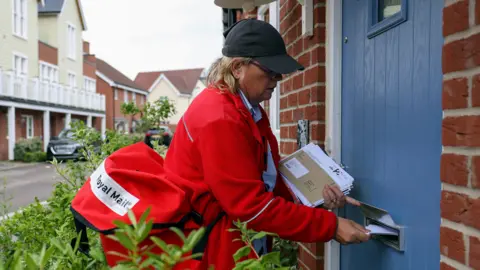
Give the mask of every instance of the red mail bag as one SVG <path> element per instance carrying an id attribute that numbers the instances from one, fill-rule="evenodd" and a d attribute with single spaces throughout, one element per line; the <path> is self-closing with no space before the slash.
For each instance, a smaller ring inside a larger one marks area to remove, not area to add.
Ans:
<path id="1" fill-rule="evenodd" d="M 137 219 L 150 207 L 149 220 L 153 220 L 153 228 L 151 234 L 157 236 L 168 243 L 181 245 L 178 237 L 168 228 L 175 227 L 188 231 L 203 226 L 203 217 L 190 206 L 189 191 L 185 188 L 180 188 L 182 180 L 174 175 L 167 174 L 163 166 L 163 159 L 159 154 L 142 142 L 122 148 L 105 159 L 79 190 L 71 204 L 71 210 L 73 214 L 77 231 L 80 235 L 80 245 L 79 250 L 83 253 L 88 255 L 89 249 L 86 228 L 94 230 L 100 233 L 103 248 L 109 265 L 115 265 L 119 261 L 120 257 L 110 255 L 107 251 L 126 252 L 122 245 L 104 236 L 113 234 L 116 228 L 113 221 L 118 220 L 131 225 L 127 210 L 131 208 Z M 203 238 L 194 249 L 192 253 L 203 252 L 209 233 L 214 225 L 224 213 L 220 213 L 216 220 L 206 226 L 206 233 Z M 148 237 L 144 244 L 152 244 Z"/>

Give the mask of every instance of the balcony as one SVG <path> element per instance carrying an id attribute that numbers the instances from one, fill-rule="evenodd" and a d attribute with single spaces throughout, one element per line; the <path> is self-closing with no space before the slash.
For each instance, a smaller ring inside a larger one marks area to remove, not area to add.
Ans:
<path id="1" fill-rule="evenodd" d="M 100 94 L 79 89 L 71 88 L 55 83 L 41 81 L 37 78 L 33 78 L 29 79 L 24 76 L 14 75 L 12 71 L 6 72 L 0 70 L 0 98 L 5 97 L 29 101 L 44 103 L 51 105 L 59 105 L 66 106 L 78 109 L 100 111 L 104 112 L 106 107 L 105 96 Z"/>

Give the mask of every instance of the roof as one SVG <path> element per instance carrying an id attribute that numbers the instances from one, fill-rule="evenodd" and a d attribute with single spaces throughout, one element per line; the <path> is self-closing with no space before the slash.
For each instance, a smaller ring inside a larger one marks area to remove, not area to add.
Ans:
<path id="1" fill-rule="evenodd" d="M 130 79 L 125 75 L 103 60 L 99 58 L 96 58 L 96 67 L 97 71 L 101 73 L 107 77 L 109 79 L 117 84 L 118 84 L 143 91 L 147 92 L 147 90 Z"/>
<path id="2" fill-rule="evenodd" d="M 141 86 L 145 89 L 150 89 L 152 86 L 162 74 L 166 77 L 181 94 L 186 94 L 191 95 L 204 69 L 202 68 L 196 68 L 194 69 L 168 70 L 164 71 L 142 72 L 137 75 L 134 82 Z"/>
<path id="3" fill-rule="evenodd" d="M 67 0 L 43 0 L 44 4 L 40 3 L 38 3 L 38 12 L 41 16 L 42 15 L 58 14 L 62 12 L 64 4 Z M 81 19 L 83 26 L 83 30 L 87 30 L 86 23 L 86 22 L 82 6 L 80 0 L 76 0 L 77 5 Z"/>

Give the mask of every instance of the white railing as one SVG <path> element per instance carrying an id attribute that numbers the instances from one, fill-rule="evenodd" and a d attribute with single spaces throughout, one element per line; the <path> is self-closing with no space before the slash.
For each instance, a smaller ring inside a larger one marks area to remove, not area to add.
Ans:
<path id="1" fill-rule="evenodd" d="M 84 109 L 88 109 L 100 111 L 105 111 L 106 105 L 105 96 L 100 94 L 75 88 L 71 88 L 55 83 L 41 81 L 37 78 L 28 79 L 24 76 L 14 75 L 14 72 L 7 72 L 0 70 L 0 96 L 5 96 L 27 100 L 43 102 L 51 104 L 62 105 Z"/>

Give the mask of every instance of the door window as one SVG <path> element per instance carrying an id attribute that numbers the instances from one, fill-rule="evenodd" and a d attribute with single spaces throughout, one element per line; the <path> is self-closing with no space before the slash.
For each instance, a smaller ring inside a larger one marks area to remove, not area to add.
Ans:
<path id="1" fill-rule="evenodd" d="M 407 0 L 370 0 L 368 8 L 368 22 L 369 22 L 367 34 L 368 38 L 372 38 L 389 30 L 399 25 L 407 20 Z"/>
<path id="2" fill-rule="evenodd" d="M 24 115 L 23 114 L 22 119 L 25 124 L 25 132 L 26 130 L 25 138 L 30 139 L 34 137 L 34 119 L 32 115 Z"/>
<path id="3" fill-rule="evenodd" d="M 378 21 L 382 21 L 400 12 L 401 10 L 401 0 L 379 0 L 378 3 Z"/>

